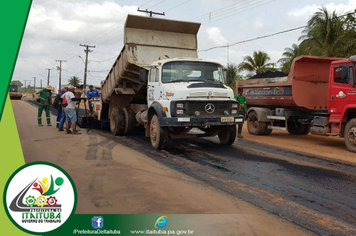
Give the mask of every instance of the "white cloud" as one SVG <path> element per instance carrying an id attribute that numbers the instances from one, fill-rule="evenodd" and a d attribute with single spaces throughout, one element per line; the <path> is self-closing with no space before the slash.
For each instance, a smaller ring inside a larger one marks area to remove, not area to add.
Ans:
<path id="1" fill-rule="evenodd" d="M 339 14 L 345 13 L 349 11 L 355 10 L 356 6 L 356 0 L 349 0 L 348 3 L 342 3 L 336 4 L 332 2 L 322 5 L 315 5 L 317 4 L 308 5 L 302 8 L 298 9 L 294 9 L 288 12 L 288 15 L 294 17 L 309 17 L 312 15 L 322 7 L 327 7 L 325 8 L 329 10 L 327 11 L 334 11 Z"/>
<path id="2" fill-rule="evenodd" d="M 212 40 L 215 44 L 220 45 L 226 45 L 228 42 L 226 38 L 222 35 L 221 30 L 217 27 L 210 27 L 212 28 L 208 28 L 206 31 L 208 34 L 209 39 Z"/>
<path id="3" fill-rule="evenodd" d="M 263 23 L 259 21 L 255 21 L 253 24 L 254 29 L 258 29 L 257 30 L 264 28 L 264 24 Z"/>

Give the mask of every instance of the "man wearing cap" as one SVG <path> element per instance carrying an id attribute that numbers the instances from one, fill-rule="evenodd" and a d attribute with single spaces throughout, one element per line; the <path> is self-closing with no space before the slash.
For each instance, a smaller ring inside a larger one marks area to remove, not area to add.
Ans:
<path id="1" fill-rule="evenodd" d="M 39 94 L 39 97 L 37 101 L 39 102 L 38 113 L 38 124 L 39 126 L 43 126 L 42 121 L 42 113 L 44 109 L 46 114 L 47 124 L 49 126 L 51 126 L 50 113 L 50 108 L 52 101 L 52 86 L 49 85 L 41 91 L 36 93 L 37 94 Z"/>
<path id="2" fill-rule="evenodd" d="M 76 122 L 77 120 L 75 108 L 76 104 L 77 101 L 84 100 L 84 101 L 87 99 L 83 98 L 76 98 L 74 95 L 75 87 L 71 86 L 67 89 L 69 90 L 61 96 L 64 100 L 64 96 L 66 100 L 68 105 L 64 107 L 64 111 L 66 118 L 65 122 L 66 132 L 68 134 L 80 134 L 76 129 Z M 71 123 L 71 127 L 70 127 L 69 123 Z M 72 131 L 69 129 L 72 127 Z"/>
<path id="3" fill-rule="evenodd" d="M 90 99 L 96 97 L 101 97 L 100 92 L 99 94 L 98 90 L 94 89 L 94 87 L 95 86 L 91 85 L 90 84 L 89 89 L 86 94 L 88 99 Z"/>

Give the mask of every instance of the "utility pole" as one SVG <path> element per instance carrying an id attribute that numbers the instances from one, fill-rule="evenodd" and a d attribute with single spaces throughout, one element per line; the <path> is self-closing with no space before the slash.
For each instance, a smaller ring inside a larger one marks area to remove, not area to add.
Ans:
<path id="1" fill-rule="evenodd" d="M 87 71 L 88 57 L 88 53 L 92 51 L 93 50 L 89 50 L 89 48 L 95 48 L 95 46 L 91 46 L 83 44 L 80 44 L 80 46 L 87 48 L 83 51 L 86 53 L 85 68 L 84 73 L 84 78 L 83 91 L 85 95 L 86 89 L 87 75 Z"/>
<path id="2" fill-rule="evenodd" d="M 45 68 L 47 71 L 48 69 L 48 74 L 47 85 L 49 85 L 50 77 L 50 70 L 53 70 L 49 68 Z"/>
<path id="3" fill-rule="evenodd" d="M 227 66 L 229 63 L 229 44 L 227 44 Z"/>
<path id="4" fill-rule="evenodd" d="M 65 60 L 57 60 L 55 61 L 60 63 L 59 70 L 59 90 L 61 90 L 61 74 L 62 66 L 62 62 L 68 62 Z"/>
<path id="5" fill-rule="evenodd" d="M 42 79 L 40 80 L 41 88 L 42 90 Z"/>
<path id="6" fill-rule="evenodd" d="M 25 84 L 25 89 L 27 89 L 27 80 L 24 80 Z"/>
<path id="7" fill-rule="evenodd" d="M 36 92 L 35 87 L 36 89 L 36 77 L 32 77 L 34 80 L 34 94 Z"/>
<path id="8" fill-rule="evenodd" d="M 139 12 L 143 12 L 149 14 L 150 18 L 151 17 L 154 15 L 152 14 L 157 15 L 161 15 L 165 16 L 165 15 L 164 11 L 163 13 L 154 12 L 152 11 L 148 11 L 148 9 L 144 10 L 142 10 L 138 8 L 137 12 L 138 11 Z"/>

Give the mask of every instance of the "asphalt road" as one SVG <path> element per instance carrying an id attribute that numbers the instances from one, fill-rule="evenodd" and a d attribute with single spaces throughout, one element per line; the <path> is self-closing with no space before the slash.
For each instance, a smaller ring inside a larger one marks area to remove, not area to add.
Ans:
<path id="1" fill-rule="evenodd" d="M 113 137 L 108 131 L 94 130 L 93 132 L 144 154 L 168 167 L 179 171 L 227 193 L 249 202 L 283 218 L 321 235 L 356 235 L 356 167 L 352 165 L 324 159 L 319 157 L 243 140 L 238 140 L 230 147 L 221 146 L 216 138 L 192 139 L 187 139 L 168 141 L 165 150 L 157 151 L 152 148 L 149 139 L 145 138 L 141 130 L 136 136 L 120 137 Z M 89 147 L 87 155 L 92 155 Z"/>

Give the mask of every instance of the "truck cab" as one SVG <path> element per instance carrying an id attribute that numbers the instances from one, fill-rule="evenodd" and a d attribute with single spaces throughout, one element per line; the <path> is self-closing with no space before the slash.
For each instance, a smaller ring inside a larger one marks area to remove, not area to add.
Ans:
<path id="1" fill-rule="evenodd" d="M 221 142 L 223 134 L 230 136 L 221 143 L 228 145 L 232 143 L 235 139 L 236 133 L 236 124 L 244 121 L 243 116 L 239 116 L 238 111 L 238 104 L 234 98 L 234 94 L 231 88 L 225 85 L 228 82 L 224 75 L 223 66 L 215 62 L 205 61 L 195 58 L 175 58 L 156 61 L 151 66 L 149 70 L 147 86 L 148 122 L 150 127 L 154 115 L 156 115 L 162 132 L 166 135 L 174 138 L 187 136 L 187 132 L 192 128 L 198 128 L 204 131 L 206 136 L 219 135 Z M 152 133 L 156 136 L 156 131 Z"/>
<path id="2" fill-rule="evenodd" d="M 340 135 L 340 137 L 344 137 L 346 145 L 349 149 L 356 151 L 356 93 L 355 68 L 356 56 L 350 57 L 352 58 L 332 62 L 330 67 L 329 86 L 328 112 L 330 115 L 329 123 L 332 124 L 331 129 L 332 134 Z"/>

